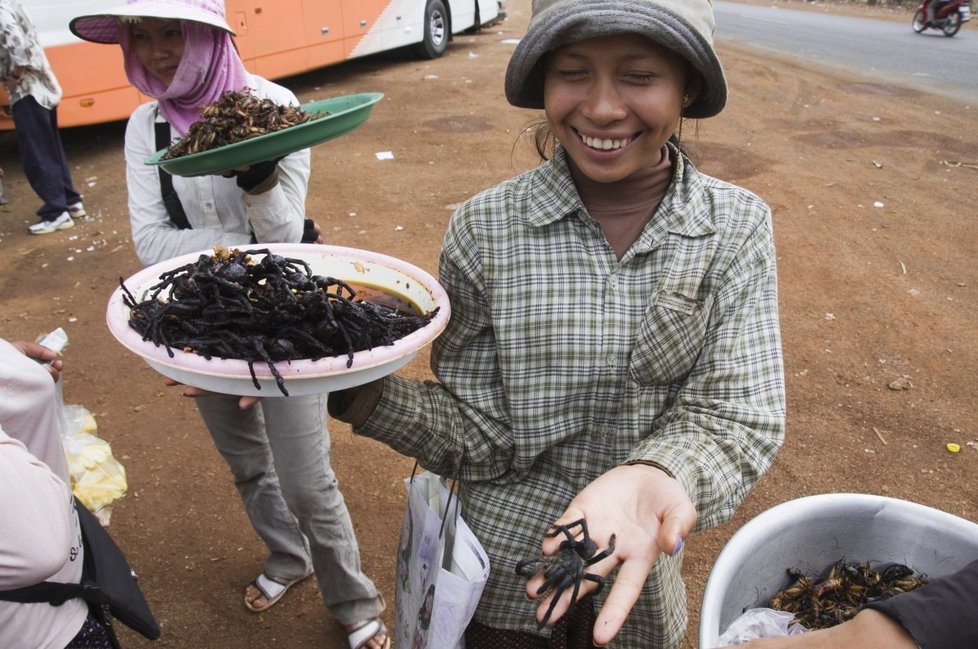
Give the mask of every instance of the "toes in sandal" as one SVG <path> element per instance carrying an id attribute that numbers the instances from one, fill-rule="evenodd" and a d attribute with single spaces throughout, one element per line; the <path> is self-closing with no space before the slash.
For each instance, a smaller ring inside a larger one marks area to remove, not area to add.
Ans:
<path id="1" fill-rule="evenodd" d="M 262 606 L 255 606 L 254 602 L 257 598 L 249 600 L 248 594 L 246 590 L 244 602 L 246 607 L 253 612 L 260 613 L 268 610 L 280 600 L 291 586 L 306 578 L 302 577 L 285 582 L 281 582 L 269 577 L 262 573 L 250 584 L 260 592 L 259 598 L 264 597 L 266 603 Z"/>
<path id="2" fill-rule="evenodd" d="M 373 618 L 360 626 L 348 632 L 348 640 L 350 649 L 361 649 L 367 646 L 368 642 L 375 637 L 382 636 L 385 638 L 382 649 L 390 649 L 390 637 L 386 627 L 382 621 L 378 618 Z"/>

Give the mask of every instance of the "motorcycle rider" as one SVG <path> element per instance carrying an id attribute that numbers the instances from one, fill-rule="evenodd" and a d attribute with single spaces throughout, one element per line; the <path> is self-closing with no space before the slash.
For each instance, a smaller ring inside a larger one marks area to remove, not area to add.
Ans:
<path id="1" fill-rule="evenodd" d="M 931 0 L 927 9 L 927 23 L 932 25 L 937 15 L 939 10 L 952 2 L 954 0 Z"/>

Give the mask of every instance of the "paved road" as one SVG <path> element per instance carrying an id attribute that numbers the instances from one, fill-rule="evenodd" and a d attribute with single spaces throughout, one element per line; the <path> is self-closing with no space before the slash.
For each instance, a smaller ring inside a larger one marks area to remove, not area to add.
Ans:
<path id="1" fill-rule="evenodd" d="M 849 67 L 855 74 L 866 75 L 887 82 L 921 88 L 971 102 L 978 102 L 978 19 L 966 23 L 955 37 L 947 38 L 940 31 L 927 30 L 920 35 L 912 31 L 909 18 L 904 22 L 859 18 L 730 2 L 716 1 L 714 5 L 717 19 L 717 38 L 737 40 L 764 49 L 826 65 Z"/>

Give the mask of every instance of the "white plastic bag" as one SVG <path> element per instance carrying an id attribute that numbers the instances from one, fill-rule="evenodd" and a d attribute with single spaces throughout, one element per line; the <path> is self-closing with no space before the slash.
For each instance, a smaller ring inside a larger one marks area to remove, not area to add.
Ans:
<path id="1" fill-rule="evenodd" d="M 474 613 L 489 575 L 489 559 L 480 543 L 462 518 L 460 505 L 441 477 L 426 471 L 405 479 L 408 499 L 400 537 L 395 588 L 396 604 L 396 646 L 408 649 L 464 649 L 464 630 Z"/>
<path id="2" fill-rule="evenodd" d="M 66 456 L 72 491 L 75 497 L 106 526 L 111 522 L 111 505 L 127 492 L 127 479 L 124 467 L 113 455 L 109 443 L 96 435 L 97 427 L 94 417 L 87 409 L 79 405 L 64 405 L 63 394 L 63 378 L 55 384 L 55 402 L 61 430 L 62 441 Z M 39 340 L 39 344 L 59 352 L 68 344 L 67 333 L 59 327 Z"/>
<path id="3" fill-rule="evenodd" d="M 793 624 L 794 617 L 793 613 L 767 608 L 754 608 L 746 611 L 732 622 L 719 638 L 719 647 L 726 647 L 744 643 L 754 639 L 772 637 L 781 637 L 803 633 L 807 630 L 799 624 Z"/>
<path id="4" fill-rule="evenodd" d="M 78 405 L 62 405 L 63 439 L 73 494 L 107 526 L 111 519 L 111 505 L 124 496 L 127 490 L 127 480 L 125 468 L 113 455 L 109 443 L 96 435 L 96 421 L 87 409 Z"/>

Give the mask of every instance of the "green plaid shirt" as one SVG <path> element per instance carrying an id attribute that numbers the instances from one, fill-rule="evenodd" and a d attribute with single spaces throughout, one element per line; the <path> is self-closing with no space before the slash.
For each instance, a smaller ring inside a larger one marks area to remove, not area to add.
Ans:
<path id="1" fill-rule="evenodd" d="M 770 210 L 754 193 L 700 174 L 687 159 L 679 155 L 671 184 L 653 219 L 620 261 L 580 201 L 561 149 L 553 160 L 469 199 L 452 217 L 440 259 L 440 281 L 450 294 L 452 313 L 447 329 L 433 344 L 432 365 L 438 384 L 387 377 L 376 410 L 356 432 L 382 441 L 438 473 L 462 479 L 463 514 L 491 556 L 492 573 L 475 618 L 491 626 L 535 632 L 534 605 L 524 598 L 525 580 L 514 575 L 514 562 L 537 552 L 544 532 L 580 490 L 608 469 L 632 461 L 649 461 L 666 469 L 684 485 L 699 514 L 698 530 L 724 522 L 771 464 L 784 436 L 785 394 L 777 303 L 776 273 Z M 642 596 L 613 647 L 677 647 L 686 628 L 686 605 L 679 558 L 661 557 Z"/>

